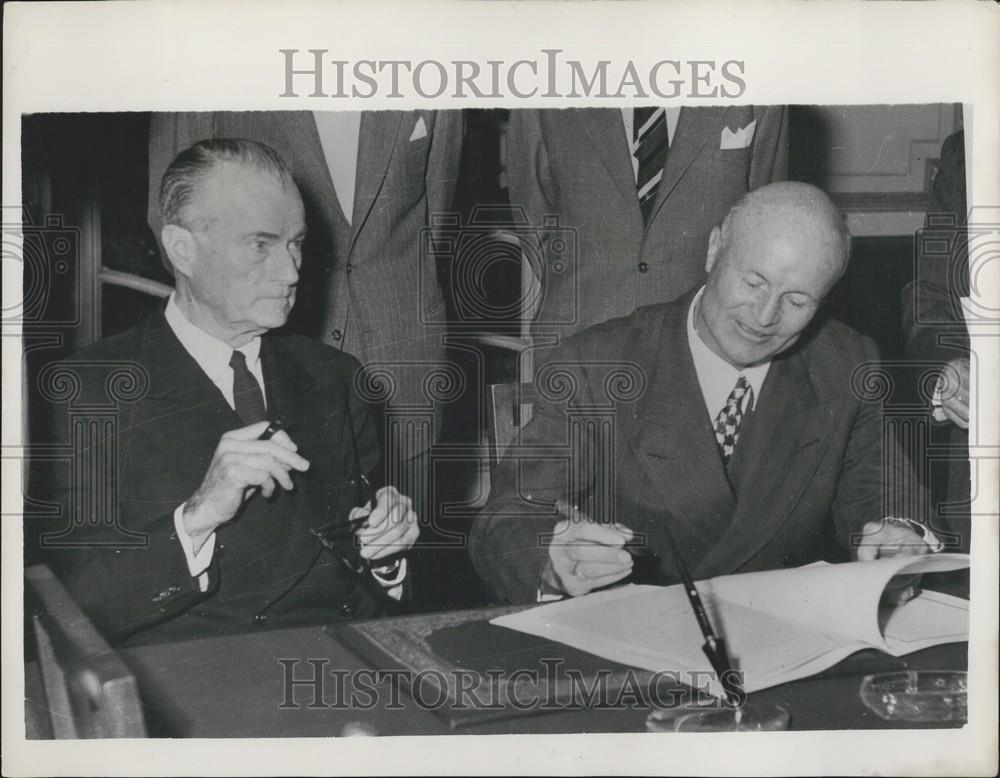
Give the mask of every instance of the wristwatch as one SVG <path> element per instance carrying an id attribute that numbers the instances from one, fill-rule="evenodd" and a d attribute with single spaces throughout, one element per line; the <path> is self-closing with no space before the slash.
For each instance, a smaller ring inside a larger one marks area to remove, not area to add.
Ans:
<path id="1" fill-rule="evenodd" d="M 885 522 L 903 527 L 910 530 L 921 537 L 929 547 L 932 553 L 936 553 L 944 550 L 944 545 L 940 539 L 925 525 L 912 519 L 901 517 L 890 516 L 885 518 Z"/>

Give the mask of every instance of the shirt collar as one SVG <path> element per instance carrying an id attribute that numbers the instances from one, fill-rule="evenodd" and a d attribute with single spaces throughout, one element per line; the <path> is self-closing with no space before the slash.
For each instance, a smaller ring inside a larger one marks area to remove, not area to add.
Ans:
<path id="1" fill-rule="evenodd" d="M 166 307 L 165 316 L 168 324 L 184 348 L 195 360 L 210 379 L 217 384 L 232 380 L 232 373 L 229 364 L 234 348 L 196 326 L 188 320 L 176 303 L 175 293 L 170 296 Z M 244 354 L 248 366 L 252 372 L 259 362 L 260 344 L 260 336 L 254 336 L 250 341 L 238 349 Z"/>
<path id="2" fill-rule="evenodd" d="M 697 332 L 694 323 L 694 313 L 701 300 L 704 290 L 704 285 L 696 294 L 689 308 L 687 318 L 687 338 L 698 378 L 709 412 L 713 417 L 725 404 L 727 398 L 741 375 L 746 378 L 752 389 L 750 408 L 754 408 L 772 361 L 741 370 L 731 365 L 708 347 Z"/>

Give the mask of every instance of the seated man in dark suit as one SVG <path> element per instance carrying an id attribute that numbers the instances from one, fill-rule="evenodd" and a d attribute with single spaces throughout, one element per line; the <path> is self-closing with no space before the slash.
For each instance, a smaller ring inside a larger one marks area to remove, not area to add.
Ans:
<path id="1" fill-rule="evenodd" d="M 865 381 L 856 370 L 879 360 L 874 343 L 842 325 L 816 316 L 823 299 L 846 268 L 850 241 L 842 215 L 821 191 L 805 184 L 779 183 L 762 187 L 739 201 L 709 238 L 706 283 L 674 302 L 642 308 L 631 315 L 587 329 L 566 341 L 536 373 L 537 404 L 517 448 L 501 464 L 490 499 L 473 526 L 470 549 L 476 568 L 500 599 L 527 602 L 548 596 L 579 595 L 623 580 L 677 582 L 670 537 L 697 578 L 803 564 L 816 558 L 832 516 L 837 538 L 861 559 L 930 550 L 937 540 L 921 525 L 906 518 L 896 489 L 883 488 L 883 462 L 897 468 L 896 479 L 907 476 L 908 462 L 888 451 L 877 406 L 862 399 Z M 639 542 L 652 554 L 634 557 L 623 546 Z M 919 487 L 910 478 L 904 496 L 920 498 Z"/>
<path id="2" fill-rule="evenodd" d="M 306 228 L 302 200 L 288 170 L 273 149 L 249 140 L 202 141 L 178 155 L 164 174 L 160 194 L 163 242 L 177 285 L 164 310 L 133 329 L 98 343 L 44 370 L 55 412 L 54 436 L 71 444 L 73 463 L 51 463 L 38 496 L 59 503 L 59 514 L 39 540 L 47 559 L 87 613 L 111 641 L 120 643 L 138 633 L 143 641 L 198 637 L 210 634 L 378 615 L 402 595 L 407 569 L 402 554 L 414 544 L 419 530 L 409 500 L 389 485 L 375 493 L 375 506 L 366 503 L 357 483 L 380 463 L 373 413 L 358 394 L 359 366 L 355 358 L 301 336 L 271 331 L 284 325 L 294 303 Z M 339 539 L 335 553 L 326 551 L 316 532 L 329 539 L 330 526 Z"/>

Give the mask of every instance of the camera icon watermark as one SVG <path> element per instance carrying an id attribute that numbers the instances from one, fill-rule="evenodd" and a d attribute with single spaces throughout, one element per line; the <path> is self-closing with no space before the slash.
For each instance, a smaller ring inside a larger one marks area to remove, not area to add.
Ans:
<path id="1" fill-rule="evenodd" d="M 65 224 L 60 214 L 47 215 L 41 223 L 35 223 L 29 208 L 3 207 L 2 235 L 2 263 L 14 263 L 22 266 L 23 288 L 21 298 L 3 306 L 2 317 L 4 325 L 45 326 L 73 326 L 81 323 L 78 304 L 80 279 L 77 270 L 81 237 L 79 229 Z M 52 305 L 54 291 L 61 286 L 66 286 L 69 293 L 59 297 L 72 301 L 73 305 Z"/>
<path id="2" fill-rule="evenodd" d="M 913 302 L 914 323 L 923 326 L 944 326 L 964 320 L 971 326 L 982 324 L 995 325 L 1000 319 L 1000 310 L 991 292 L 996 288 L 998 271 L 1000 267 L 1000 206 L 970 208 L 966 224 L 961 222 L 959 215 L 951 213 L 928 213 L 927 224 L 916 232 Z M 940 315 L 941 302 L 947 303 L 949 315 L 943 319 Z"/>
<path id="3" fill-rule="evenodd" d="M 521 207 L 475 206 L 467 223 L 456 213 L 432 214 L 429 226 L 420 231 L 420 261 L 443 263 L 449 269 L 446 295 L 450 295 L 454 308 L 454 320 L 449 324 L 453 330 L 478 329 L 485 325 L 494 330 L 506 323 L 516 327 L 523 318 L 534 318 L 534 313 L 547 310 L 543 303 L 549 281 L 555 276 L 560 276 L 561 295 L 569 294 L 570 303 L 559 306 L 551 321 L 535 320 L 539 324 L 567 325 L 577 321 L 578 237 L 574 228 L 561 225 L 557 216 L 545 216 L 541 225 L 532 225 Z M 511 270 L 520 271 L 519 293 L 498 300 L 491 297 L 491 275 L 508 277 Z M 421 310 L 421 324 L 436 323 L 427 311 Z M 424 295 L 421 289 L 421 299 L 433 299 Z"/>

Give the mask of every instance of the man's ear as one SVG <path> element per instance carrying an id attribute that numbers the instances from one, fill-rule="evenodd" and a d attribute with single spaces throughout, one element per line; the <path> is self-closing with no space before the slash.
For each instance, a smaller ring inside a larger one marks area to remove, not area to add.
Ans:
<path id="1" fill-rule="evenodd" d="M 161 229 L 161 240 L 166 254 L 176 274 L 190 277 L 197 252 L 194 236 L 189 230 L 178 225 L 168 224 Z"/>
<path id="2" fill-rule="evenodd" d="M 709 237 L 705 269 L 707 274 L 711 272 L 717 261 L 719 253 L 721 252 L 722 244 L 721 231 L 720 227 L 716 226 L 712 230 Z"/>

